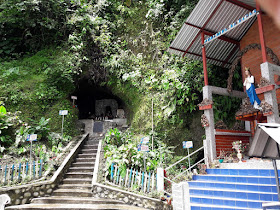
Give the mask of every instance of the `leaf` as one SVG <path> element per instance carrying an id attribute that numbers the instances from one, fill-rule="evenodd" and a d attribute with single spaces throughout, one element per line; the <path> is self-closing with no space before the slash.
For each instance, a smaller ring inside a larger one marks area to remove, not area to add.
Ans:
<path id="1" fill-rule="evenodd" d="M 0 106 L 0 114 L 1 114 L 5 115 L 7 112 L 5 107 L 4 106 Z"/>

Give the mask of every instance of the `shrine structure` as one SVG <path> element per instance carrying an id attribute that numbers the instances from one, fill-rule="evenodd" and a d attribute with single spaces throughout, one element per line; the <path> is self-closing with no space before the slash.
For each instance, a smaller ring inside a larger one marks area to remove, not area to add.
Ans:
<path id="1" fill-rule="evenodd" d="M 240 61 L 243 81 L 245 78 L 244 67 L 249 67 L 257 83 L 262 85 L 255 90 L 259 98 L 269 109 L 250 113 L 246 113 L 236 116 L 237 120 L 245 121 L 247 130 L 241 131 L 217 130 L 214 124 L 214 114 L 212 105 L 200 107 L 209 123 L 205 126 L 207 155 L 209 161 L 213 161 L 221 149 L 225 150 L 232 148 L 231 142 L 238 140 L 249 142 L 254 133 L 255 127 L 258 122 L 280 123 L 279 115 L 280 93 L 279 84 L 280 86 L 280 64 L 279 60 L 280 52 L 280 31 L 273 22 L 271 18 L 263 12 L 258 4 L 253 0 L 200 0 L 187 19 L 184 23 L 181 29 L 171 44 L 168 50 L 171 53 L 197 60 L 203 60 L 204 81 L 203 94 L 203 99 L 211 101 L 213 98 L 213 94 L 242 98 L 244 104 L 247 97 L 245 90 L 241 91 L 232 90 L 232 75 L 228 80 L 228 88 L 224 88 L 212 86 L 208 83 L 207 64 L 208 63 L 228 68 L 230 73 L 232 73 Z"/>

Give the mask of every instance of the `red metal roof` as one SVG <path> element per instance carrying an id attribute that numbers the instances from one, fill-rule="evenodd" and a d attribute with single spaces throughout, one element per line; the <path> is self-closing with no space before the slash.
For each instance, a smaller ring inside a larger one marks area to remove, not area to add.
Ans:
<path id="1" fill-rule="evenodd" d="M 168 52 L 182 56 L 186 56 L 191 59 L 202 60 L 202 50 L 201 37 L 200 35 L 202 31 L 205 33 L 205 39 L 227 27 L 255 9 L 255 0 L 200 0 L 183 25 L 181 29 L 169 47 Z M 256 19 L 256 17 L 253 17 L 221 36 L 217 39 L 205 45 L 206 49 L 207 62 L 212 64 L 229 68 L 236 56 L 239 49 L 239 43 L 242 38 L 249 29 Z"/>

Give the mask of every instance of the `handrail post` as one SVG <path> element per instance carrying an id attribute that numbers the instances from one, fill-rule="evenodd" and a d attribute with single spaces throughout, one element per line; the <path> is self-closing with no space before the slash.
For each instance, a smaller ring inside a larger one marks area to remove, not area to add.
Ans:
<path id="1" fill-rule="evenodd" d="M 157 168 L 157 191 L 159 192 L 163 192 L 164 190 L 164 169 L 162 168 Z"/>

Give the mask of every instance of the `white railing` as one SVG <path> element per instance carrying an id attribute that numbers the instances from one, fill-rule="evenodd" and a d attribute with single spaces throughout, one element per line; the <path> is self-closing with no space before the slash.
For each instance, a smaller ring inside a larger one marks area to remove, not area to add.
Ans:
<path id="1" fill-rule="evenodd" d="M 195 151 L 178 161 L 173 164 L 165 169 L 165 172 L 167 172 L 167 171 L 181 162 L 187 159 L 192 158 L 190 157 L 202 150 L 204 150 L 204 158 L 203 158 L 194 164 L 193 165 L 189 165 L 187 169 L 184 170 L 178 174 L 174 177 L 172 178 L 173 180 L 169 179 L 166 177 L 163 178 L 165 179 L 171 182 L 171 183 L 175 183 L 175 181 L 174 180 L 179 177 L 185 173 L 188 172 L 190 173 L 192 169 L 198 165 L 199 164 L 203 162 L 206 164 L 208 164 L 206 152 L 206 140 L 204 140 L 203 143 L 204 145 Z"/>
<path id="2" fill-rule="evenodd" d="M 120 167 L 115 164 L 111 164 L 111 171 L 110 178 L 106 180 L 106 183 L 124 188 L 129 189 L 132 191 L 141 191 L 144 193 L 150 193 L 157 190 L 157 176 L 156 172 L 152 171 L 147 172 L 141 171 L 136 170 L 132 168 L 130 169 L 126 169 L 126 172 L 124 177 L 121 176 L 121 174 Z"/>
<path id="3" fill-rule="evenodd" d="M 4 186 L 16 183 L 21 183 L 25 181 L 40 179 L 44 170 L 44 164 L 42 160 L 30 162 L 15 164 L 0 166 L 0 185 Z"/>

